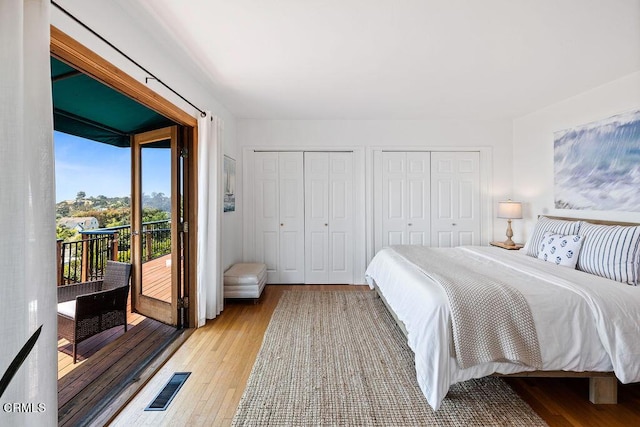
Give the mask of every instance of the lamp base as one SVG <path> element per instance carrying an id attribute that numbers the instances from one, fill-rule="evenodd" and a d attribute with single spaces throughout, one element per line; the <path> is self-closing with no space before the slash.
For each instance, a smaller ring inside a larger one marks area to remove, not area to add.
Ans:
<path id="1" fill-rule="evenodd" d="M 504 242 L 505 247 L 506 246 L 513 246 L 517 245 L 512 241 L 513 233 L 511 226 L 511 219 L 508 219 L 508 224 L 506 232 L 506 236 L 507 238 Z"/>
<path id="2" fill-rule="evenodd" d="M 515 247 L 516 245 L 516 243 L 510 238 L 509 238 L 503 242 L 503 245 L 512 247 L 511 246 Z"/>

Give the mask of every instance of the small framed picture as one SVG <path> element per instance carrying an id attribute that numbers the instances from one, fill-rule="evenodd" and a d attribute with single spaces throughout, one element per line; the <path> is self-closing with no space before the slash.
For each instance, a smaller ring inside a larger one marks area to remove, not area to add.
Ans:
<path id="1" fill-rule="evenodd" d="M 224 158 L 223 170 L 224 174 L 224 212 L 235 212 L 235 193 L 236 161 L 232 158 L 225 155 Z"/>

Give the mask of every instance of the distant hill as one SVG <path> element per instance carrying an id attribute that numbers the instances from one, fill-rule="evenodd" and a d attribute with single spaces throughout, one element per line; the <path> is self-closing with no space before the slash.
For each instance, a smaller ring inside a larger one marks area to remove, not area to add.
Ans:
<path id="1" fill-rule="evenodd" d="M 93 196 L 87 197 L 85 193 L 80 190 L 75 200 L 68 200 L 60 202 L 56 204 L 56 220 L 65 217 L 95 217 L 98 221 L 100 228 L 120 226 L 130 224 L 130 212 L 131 200 L 129 196 L 121 197 L 107 197 L 103 195 Z M 171 199 L 162 193 L 154 193 L 150 195 L 143 194 L 143 221 L 149 221 L 166 219 L 170 219 L 171 203 Z"/>

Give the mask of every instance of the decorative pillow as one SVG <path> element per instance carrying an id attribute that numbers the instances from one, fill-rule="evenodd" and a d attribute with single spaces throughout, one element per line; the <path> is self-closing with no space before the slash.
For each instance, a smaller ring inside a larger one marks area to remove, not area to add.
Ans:
<path id="1" fill-rule="evenodd" d="M 579 233 L 584 239 L 583 246 L 578 258 L 577 268 L 582 271 L 632 285 L 638 285 L 638 279 L 640 259 L 640 226 L 621 226 L 599 225 L 584 223 L 581 228 Z"/>
<path id="2" fill-rule="evenodd" d="M 545 232 L 541 243 L 540 244 L 538 258 L 548 262 L 552 262 L 558 265 L 575 268 L 577 263 L 579 254 L 583 239 L 578 235 L 567 235 L 557 234 L 553 232 Z"/>
<path id="3" fill-rule="evenodd" d="M 562 235 L 577 235 L 581 225 L 581 221 L 572 221 L 552 219 L 542 216 L 541 216 L 536 224 L 530 239 L 528 240 L 526 248 L 526 255 L 534 257 L 538 257 L 539 249 L 541 243 L 545 232 L 550 231 Z"/>

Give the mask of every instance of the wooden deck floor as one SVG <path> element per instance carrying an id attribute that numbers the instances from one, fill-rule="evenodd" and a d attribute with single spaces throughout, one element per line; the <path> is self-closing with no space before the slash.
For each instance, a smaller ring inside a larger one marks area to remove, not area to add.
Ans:
<path id="1" fill-rule="evenodd" d="M 171 294 L 170 290 L 171 284 L 171 256 L 170 254 L 144 263 L 142 267 L 143 280 L 142 289 L 142 293 L 147 296 L 162 300 L 167 302 L 171 302 Z"/>
<path id="2" fill-rule="evenodd" d="M 91 357 L 110 343 L 125 335 L 123 327 L 116 327 L 96 335 L 78 344 L 77 357 L 77 363 L 73 365 L 72 356 L 72 346 L 65 338 L 59 338 L 58 343 L 58 379 L 60 388 L 60 379 L 66 376 L 74 370 L 79 368 Z M 128 334 L 135 335 L 136 327 L 147 318 L 139 314 L 131 312 L 130 303 L 130 297 L 127 310 Z"/>
<path id="3" fill-rule="evenodd" d="M 102 412 L 104 406 L 121 393 L 128 386 L 139 382 L 140 375 L 146 365 L 153 362 L 155 357 L 161 353 L 181 332 L 175 328 L 161 323 L 147 317 L 126 334 L 113 341 L 94 354 L 79 367 L 58 380 L 58 426 L 72 426 L 81 425 L 84 421 L 93 419 Z"/>
<path id="4" fill-rule="evenodd" d="M 94 336 L 78 344 L 78 363 L 72 364 L 72 346 L 66 339 L 58 339 L 58 392 L 59 426 L 71 426 L 92 417 L 91 412 L 98 410 L 105 397 L 113 394 L 114 387 L 121 387 L 137 380 L 140 364 L 151 359 L 166 347 L 177 334 L 176 329 L 131 311 L 131 299 L 129 298 L 127 314 L 128 330 L 125 334 L 123 327 L 117 327 Z M 170 301 L 170 266 L 166 261 L 169 256 L 146 262 L 143 267 L 143 287 L 146 295 Z"/>
<path id="5" fill-rule="evenodd" d="M 78 346 L 78 362 L 74 365 L 72 361 L 72 345 L 65 339 L 58 339 L 58 380 L 81 366 L 83 362 L 110 343 L 124 335 L 123 327 L 117 327 L 107 331 L 103 332 L 88 339 L 82 342 Z M 170 301 L 171 297 L 170 289 L 171 279 L 171 268 L 167 261 L 170 260 L 170 254 L 166 256 L 152 260 L 143 264 L 143 293 L 148 296 L 160 299 L 164 301 Z M 136 326 L 142 323 L 146 318 L 139 314 L 131 312 L 130 297 L 129 299 L 127 314 L 129 332 L 134 332 Z"/>

